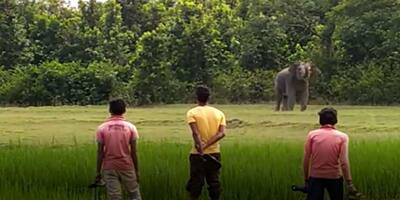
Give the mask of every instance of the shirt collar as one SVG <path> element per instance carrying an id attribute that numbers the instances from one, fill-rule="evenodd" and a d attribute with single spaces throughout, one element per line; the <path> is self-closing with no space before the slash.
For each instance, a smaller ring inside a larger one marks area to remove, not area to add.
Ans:
<path id="1" fill-rule="evenodd" d="M 323 125 L 322 124 L 321 129 L 336 129 L 334 125 L 326 124 L 327 125 Z"/>
<path id="2" fill-rule="evenodd" d="M 117 120 L 124 120 L 124 116 L 120 115 L 113 115 L 109 117 L 108 120 L 108 121 Z"/>

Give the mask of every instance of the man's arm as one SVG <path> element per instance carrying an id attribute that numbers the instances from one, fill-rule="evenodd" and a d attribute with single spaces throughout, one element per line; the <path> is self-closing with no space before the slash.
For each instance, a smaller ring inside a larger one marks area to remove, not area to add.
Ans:
<path id="1" fill-rule="evenodd" d="M 352 178 L 351 174 L 349 158 L 348 153 L 348 149 L 349 139 L 347 135 L 346 136 L 344 139 L 344 141 L 341 146 L 340 153 L 340 158 L 339 158 L 343 175 L 347 184 L 347 189 L 349 193 L 349 195 L 354 195 L 360 197 L 362 196 L 362 194 L 358 192 L 353 183 L 352 182 Z"/>
<path id="2" fill-rule="evenodd" d="M 350 165 L 348 155 L 348 144 L 349 140 L 347 136 L 344 138 L 344 142 L 341 145 L 340 154 L 340 158 L 339 158 L 343 174 L 344 177 L 347 183 L 351 184 L 352 179 L 350 169 Z"/>
<path id="3" fill-rule="evenodd" d="M 104 144 L 100 142 L 98 142 L 97 145 L 98 149 L 97 147 L 97 167 L 96 171 L 97 175 L 96 174 L 96 179 L 100 179 L 101 177 L 101 170 L 104 157 Z"/>
<path id="4" fill-rule="evenodd" d="M 193 123 L 189 123 L 190 128 L 191 128 L 193 140 L 194 140 L 196 150 L 201 154 L 203 154 L 203 147 L 200 137 L 199 130 L 198 130 L 196 122 L 191 122 Z"/>
<path id="5" fill-rule="evenodd" d="M 216 135 L 215 135 L 207 141 L 208 142 L 204 145 L 203 150 L 208 148 L 210 146 L 214 144 L 220 140 L 225 137 L 225 127 L 224 125 L 220 125 L 218 131 Z"/>
<path id="6" fill-rule="evenodd" d="M 309 178 L 310 159 L 311 153 L 311 140 L 310 136 L 308 136 L 304 147 L 304 158 L 303 163 L 304 179 L 307 183 L 307 181 Z"/>
<path id="7" fill-rule="evenodd" d="M 131 152 L 131 156 L 134 166 L 137 179 L 139 182 L 139 166 L 138 161 L 136 144 L 136 140 L 131 140 L 130 145 Z"/>

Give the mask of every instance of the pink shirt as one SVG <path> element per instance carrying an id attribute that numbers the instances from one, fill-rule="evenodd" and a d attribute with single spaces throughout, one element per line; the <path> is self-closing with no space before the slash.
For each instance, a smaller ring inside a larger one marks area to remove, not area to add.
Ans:
<path id="1" fill-rule="evenodd" d="M 306 180 L 310 177 L 318 178 L 335 179 L 339 178 L 343 175 L 346 180 L 351 180 L 351 176 L 348 155 L 348 142 L 349 140 L 347 135 L 335 129 L 335 127 L 330 125 L 325 125 L 319 129 L 312 131 L 308 134 L 307 140 L 305 145 L 304 158 L 304 175 Z"/>
<path id="2" fill-rule="evenodd" d="M 130 141 L 138 139 L 138 134 L 137 130 L 135 126 L 129 122 L 125 121 L 122 116 L 112 116 L 105 122 L 99 126 L 97 130 L 96 137 L 98 142 L 104 144 L 104 155 L 102 167 L 103 170 L 129 170 L 134 169 L 134 167 L 130 152 Z"/>

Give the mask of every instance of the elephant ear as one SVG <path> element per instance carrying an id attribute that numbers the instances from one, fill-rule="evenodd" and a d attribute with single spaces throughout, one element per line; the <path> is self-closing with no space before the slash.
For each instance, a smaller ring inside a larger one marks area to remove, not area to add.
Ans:
<path id="1" fill-rule="evenodd" d="M 310 71 L 310 81 L 314 81 L 318 78 L 321 73 L 322 73 L 320 69 L 313 64 L 311 64 Z"/>

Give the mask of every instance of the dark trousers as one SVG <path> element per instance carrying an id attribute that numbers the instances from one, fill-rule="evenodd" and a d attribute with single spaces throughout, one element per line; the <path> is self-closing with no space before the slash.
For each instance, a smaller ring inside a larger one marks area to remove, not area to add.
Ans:
<path id="1" fill-rule="evenodd" d="M 190 178 L 187 184 L 186 188 L 190 195 L 191 199 L 198 199 L 201 194 L 202 188 L 204 185 L 205 181 L 207 182 L 210 199 L 214 200 L 218 200 L 222 191 L 221 184 L 219 179 L 220 173 L 220 169 L 215 168 L 215 166 L 209 161 L 203 159 L 201 155 L 191 154 L 189 160 L 190 158 Z M 209 154 L 221 162 L 221 156 L 218 152 L 214 154 Z"/>
<path id="2" fill-rule="evenodd" d="M 331 200 L 343 200 L 343 178 L 335 179 L 314 178 L 310 177 L 312 178 L 309 179 L 307 200 L 323 200 L 324 198 L 324 190 L 327 189 L 330 199 Z"/>

